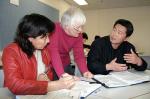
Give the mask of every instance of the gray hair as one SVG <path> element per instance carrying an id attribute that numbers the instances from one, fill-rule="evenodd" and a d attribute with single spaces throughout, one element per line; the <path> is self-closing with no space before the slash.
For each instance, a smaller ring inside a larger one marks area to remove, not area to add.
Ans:
<path id="1" fill-rule="evenodd" d="M 86 21 L 86 18 L 84 14 L 81 9 L 80 9 L 76 7 L 73 6 L 71 7 L 66 11 L 64 13 L 62 16 L 61 20 L 61 24 L 64 29 L 66 26 L 72 26 L 77 24 L 80 25 L 84 25 Z"/>

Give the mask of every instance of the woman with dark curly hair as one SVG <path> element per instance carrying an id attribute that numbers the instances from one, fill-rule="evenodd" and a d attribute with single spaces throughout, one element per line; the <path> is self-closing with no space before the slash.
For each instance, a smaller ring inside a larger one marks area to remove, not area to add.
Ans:
<path id="1" fill-rule="evenodd" d="M 44 16 L 43 15 L 35 14 L 31 14 L 29 15 L 25 15 L 20 22 L 17 29 L 17 33 L 14 42 L 8 45 L 3 51 L 2 61 L 4 66 L 4 86 L 9 88 L 7 89 L 11 90 L 14 94 L 29 94 L 27 95 L 36 94 L 46 94 L 47 92 L 61 89 L 70 88 L 74 85 L 74 80 L 70 75 L 64 74 L 65 77 L 60 79 L 56 81 L 51 81 L 53 76 L 52 70 L 50 64 L 51 64 L 50 57 L 49 53 L 46 47 L 46 46 L 49 42 L 49 40 L 48 36 L 50 36 L 55 28 L 55 26 L 53 22 Z"/>

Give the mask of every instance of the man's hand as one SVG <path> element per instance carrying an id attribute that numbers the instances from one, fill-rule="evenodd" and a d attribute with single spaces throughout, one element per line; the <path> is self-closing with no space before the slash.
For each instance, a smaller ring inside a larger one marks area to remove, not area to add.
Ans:
<path id="1" fill-rule="evenodd" d="M 142 65 L 142 61 L 140 57 L 139 58 L 131 48 L 130 52 L 131 50 L 131 54 L 124 54 L 124 60 L 128 63 L 130 63 L 135 64 L 139 66 Z"/>
<path id="2" fill-rule="evenodd" d="M 113 59 L 109 64 L 106 64 L 106 69 L 108 70 L 119 71 L 123 71 L 127 70 L 127 68 L 126 64 L 122 64 L 116 63 L 117 58 Z"/>

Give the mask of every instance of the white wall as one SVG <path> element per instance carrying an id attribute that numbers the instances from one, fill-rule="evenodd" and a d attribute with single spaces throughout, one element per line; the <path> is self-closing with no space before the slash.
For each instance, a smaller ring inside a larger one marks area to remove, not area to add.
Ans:
<path id="1" fill-rule="evenodd" d="M 71 6 L 69 4 L 62 0 L 37 0 L 45 4 L 50 5 L 50 6 L 55 8 L 59 10 L 59 18 L 61 18 L 61 16 L 65 10 L 66 10 Z"/>
<path id="2" fill-rule="evenodd" d="M 108 9 L 98 10 L 84 11 L 87 18 L 87 23 L 86 23 L 84 31 L 87 32 L 89 37 L 88 44 L 91 44 L 93 40 L 95 35 L 98 35 L 103 36 L 108 35 L 111 31 L 114 23 L 117 19 L 124 18 L 130 20 L 133 24 L 135 29 L 134 34 L 130 37 L 129 41 L 135 45 L 137 50 L 140 52 L 144 52 L 143 55 L 150 55 L 150 44 L 147 42 L 150 42 L 150 11 L 150 6 L 147 6 L 143 7 L 136 7 L 124 8 Z M 60 11 L 60 15 L 59 17 L 61 18 L 62 13 L 68 8 L 71 6 L 63 0 L 39 0 L 39 1 L 49 5 L 59 10 Z"/>
<path id="3" fill-rule="evenodd" d="M 85 11 L 86 16 L 87 18 L 87 22 L 85 28 L 84 28 L 86 33 L 87 31 L 89 38 L 88 42 L 90 45 L 94 38 L 94 36 L 98 34 L 98 35 L 103 36 L 107 35 L 111 32 L 113 25 L 116 20 L 120 18 L 124 18 L 129 20 L 133 23 L 134 27 L 135 30 L 133 35 L 130 38 L 130 42 L 134 44 L 139 52 L 144 52 L 144 55 L 150 55 L 150 44 L 147 42 L 150 42 L 150 11 L 150 6 L 146 6 L 144 7 L 139 7 L 125 8 L 107 9 L 101 10 L 97 10 Z"/>

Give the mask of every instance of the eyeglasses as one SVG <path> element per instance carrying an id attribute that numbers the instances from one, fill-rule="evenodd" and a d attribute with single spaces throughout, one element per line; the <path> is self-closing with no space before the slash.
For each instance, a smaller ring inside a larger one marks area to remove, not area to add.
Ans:
<path id="1" fill-rule="evenodd" d="M 78 26 L 73 26 L 73 28 L 77 31 L 81 31 L 79 32 L 83 31 L 84 26 L 82 25 Z"/>

